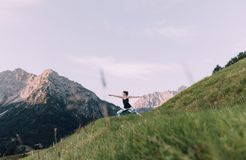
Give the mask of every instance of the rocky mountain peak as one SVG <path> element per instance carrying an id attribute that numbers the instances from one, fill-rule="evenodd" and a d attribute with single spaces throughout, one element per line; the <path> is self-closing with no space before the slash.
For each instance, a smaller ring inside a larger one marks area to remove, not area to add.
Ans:
<path id="1" fill-rule="evenodd" d="M 46 69 L 46 71 L 45 69 L 41 75 L 43 77 L 47 77 L 47 78 L 51 76 L 59 76 L 58 73 L 51 69 Z"/>
<path id="2" fill-rule="evenodd" d="M 186 86 L 180 86 L 177 91 L 168 91 L 160 92 L 156 92 L 149 94 L 146 95 L 139 99 L 135 102 L 134 107 L 139 108 L 154 108 L 160 106 L 176 95 L 181 92 L 187 88 Z"/>
<path id="3" fill-rule="evenodd" d="M 28 73 L 25 70 L 18 68 L 12 71 L 8 70 L 0 73 L 0 80 L 7 82 L 5 81 L 11 81 L 18 80 L 20 81 L 26 78 L 31 75 L 33 75 Z"/>
<path id="4" fill-rule="evenodd" d="M 16 68 L 13 72 L 19 74 L 17 73 L 22 73 L 26 74 L 28 73 L 24 70 L 20 68 Z"/>
<path id="5" fill-rule="evenodd" d="M 78 93 L 84 91 L 84 94 L 87 94 L 92 97 L 96 97 L 96 96 L 84 88 L 79 84 L 72 81 L 60 75 L 52 69 L 48 69 L 44 70 L 41 74 L 37 76 L 38 75 L 31 74 L 20 68 L 18 68 L 13 71 L 5 71 L 0 73 L 0 104 L 6 104 L 15 103 L 21 101 L 25 101 L 32 104 L 36 104 L 45 103 L 48 95 L 56 97 L 62 100 L 67 101 L 66 99 L 73 97 L 77 97 L 78 99 L 82 99 L 82 97 L 86 97 L 81 93 L 78 97 Z"/>
<path id="6" fill-rule="evenodd" d="M 70 91 L 68 89 L 64 91 L 64 88 L 68 88 L 72 86 L 73 85 L 70 80 L 66 78 L 59 75 L 58 73 L 51 69 L 46 69 L 39 75 L 30 80 L 29 83 L 27 83 L 26 87 L 22 89 L 20 96 L 28 102 L 32 104 L 34 104 L 45 103 L 48 95 L 51 95 L 59 97 L 65 98 L 67 97 L 63 94 Z"/>
<path id="7" fill-rule="evenodd" d="M 19 94 L 23 88 L 27 85 L 28 81 L 35 75 L 28 73 L 22 69 L 18 68 L 13 71 L 5 71 L 0 73 L 0 104 L 4 104 L 8 103 L 13 102 L 20 98 L 19 95 Z"/>

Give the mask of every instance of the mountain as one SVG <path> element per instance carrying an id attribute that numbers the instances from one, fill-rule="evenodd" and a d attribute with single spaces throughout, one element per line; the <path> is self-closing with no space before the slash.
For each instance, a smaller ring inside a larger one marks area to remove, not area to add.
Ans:
<path id="1" fill-rule="evenodd" d="M 0 155 L 13 154 L 19 151 L 18 146 L 26 145 L 35 148 L 48 147 L 60 139 L 73 133 L 77 129 L 95 120 L 107 116 L 114 115 L 119 108 L 114 105 L 101 100 L 92 92 L 85 88 L 81 85 L 66 78 L 60 75 L 56 72 L 50 69 L 44 71 L 42 74 L 38 75 L 31 74 L 21 69 L 17 69 L 13 71 L 5 71 L 0 73 Z"/>
<path id="2" fill-rule="evenodd" d="M 121 159 L 129 159 L 133 160 L 146 159 L 153 159 L 204 160 L 245 160 L 246 158 L 246 98 L 246 59 L 238 62 L 200 81 L 174 97 L 163 105 L 150 112 L 142 114 L 142 116 L 133 116 L 115 117 L 107 119 L 102 119 L 90 124 L 62 142 L 47 150 L 40 151 L 23 159 L 25 160 L 48 159 L 57 160 L 61 159 L 96 160 Z"/>
<path id="3" fill-rule="evenodd" d="M 183 91 L 187 88 L 186 86 L 182 86 L 176 91 L 168 91 L 160 92 L 156 92 L 146 95 L 143 96 L 143 98 L 138 99 L 133 106 L 136 108 L 141 109 L 148 109 L 155 108 L 160 106 L 179 93 Z"/>

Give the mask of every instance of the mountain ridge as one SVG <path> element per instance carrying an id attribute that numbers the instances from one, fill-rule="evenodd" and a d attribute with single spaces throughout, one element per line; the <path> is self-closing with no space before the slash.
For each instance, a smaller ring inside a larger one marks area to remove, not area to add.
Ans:
<path id="1" fill-rule="evenodd" d="M 156 108 L 162 105 L 169 100 L 186 89 L 188 88 L 186 86 L 182 86 L 178 88 L 177 91 L 171 91 L 171 90 L 160 92 L 154 92 L 143 96 L 143 98 L 138 99 L 134 104 L 133 106 L 136 108 L 141 109 L 151 109 Z"/>
<path id="2" fill-rule="evenodd" d="M 44 70 L 40 75 L 31 74 L 19 68 L 12 71 L 5 71 L 0 73 L 0 151 L 0 155 L 18 153 L 17 150 L 18 146 L 23 145 L 18 142 L 20 136 L 22 138 L 23 144 L 35 148 L 35 144 L 42 144 L 42 146 L 47 147 L 51 145 L 54 141 L 54 128 L 57 128 L 58 132 L 57 139 L 58 140 L 74 132 L 77 128 L 82 127 L 91 122 L 102 117 L 114 115 L 119 108 L 112 104 L 102 100 L 94 93 L 76 82 L 72 81 L 65 77 L 59 75 L 58 73 L 51 69 Z M 12 148 L 8 148 L 8 146 L 12 146 Z M 19 137 L 16 137 L 17 133 Z"/>

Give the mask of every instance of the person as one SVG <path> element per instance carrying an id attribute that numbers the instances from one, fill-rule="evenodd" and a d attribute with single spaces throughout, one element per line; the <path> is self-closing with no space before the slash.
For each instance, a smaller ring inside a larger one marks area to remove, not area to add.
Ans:
<path id="1" fill-rule="evenodd" d="M 117 113 L 118 116 L 120 116 L 120 114 L 126 111 L 128 111 L 132 113 L 136 113 L 136 114 L 140 115 L 139 113 L 132 109 L 132 107 L 129 101 L 129 99 L 138 98 L 143 98 L 140 96 L 129 96 L 129 92 L 127 91 L 123 91 L 122 96 L 109 94 L 109 96 L 118 98 L 122 99 L 123 103 L 124 109 L 119 110 Z"/>

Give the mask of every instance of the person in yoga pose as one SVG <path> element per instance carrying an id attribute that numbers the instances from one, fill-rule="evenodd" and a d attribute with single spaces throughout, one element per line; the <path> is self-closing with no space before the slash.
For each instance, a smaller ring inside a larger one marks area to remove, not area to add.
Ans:
<path id="1" fill-rule="evenodd" d="M 124 109 L 119 110 L 117 113 L 117 114 L 119 117 L 121 113 L 128 111 L 131 113 L 134 113 L 139 114 L 139 113 L 132 109 L 132 107 L 129 101 L 129 99 L 138 98 L 143 98 L 140 96 L 129 96 L 129 92 L 127 91 L 123 91 L 122 96 L 116 95 L 112 95 L 110 94 L 109 96 L 118 98 L 122 99 L 123 103 Z"/>

